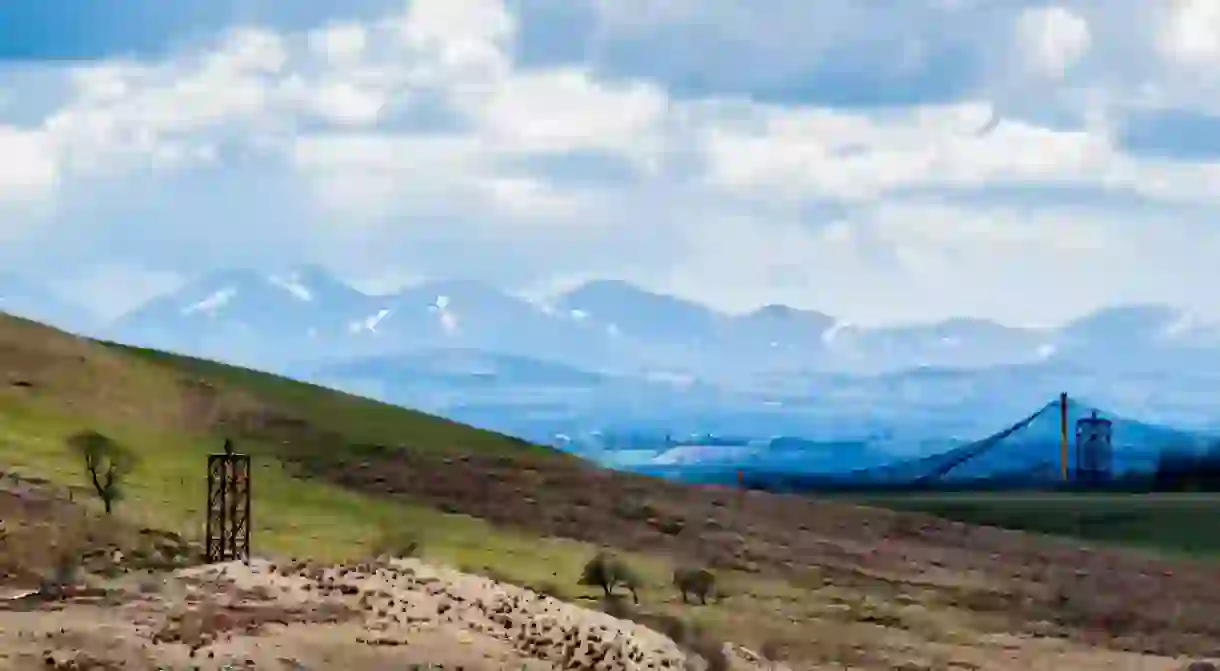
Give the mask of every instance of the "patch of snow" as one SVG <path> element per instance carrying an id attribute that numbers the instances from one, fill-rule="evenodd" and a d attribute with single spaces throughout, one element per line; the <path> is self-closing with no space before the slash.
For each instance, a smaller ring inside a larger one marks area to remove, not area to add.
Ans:
<path id="1" fill-rule="evenodd" d="M 570 314 L 571 318 L 576 321 L 585 321 L 589 317 L 589 313 L 583 310 L 579 309 L 571 309 Z"/>
<path id="2" fill-rule="evenodd" d="M 514 297 L 518 298 L 537 310 L 542 314 L 548 316 L 557 316 L 557 311 L 551 299 L 547 297 L 525 294 L 514 294 Z"/>
<path id="3" fill-rule="evenodd" d="M 451 335 L 455 334 L 459 329 L 459 320 L 457 315 L 448 309 L 451 304 L 451 300 L 448 296 L 442 295 L 438 295 L 433 304 L 428 307 L 429 312 L 436 313 L 441 327 L 446 334 Z"/>
<path id="4" fill-rule="evenodd" d="M 362 331 L 367 331 L 373 333 L 377 333 L 377 327 L 392 311 L 388 309 L 381 309 L 375 314 L 349 324 L 349 331 L 352 333 L 358 333 Z"/>
<path id="5" fill-rule="evenodd" d="M 271 276 L 267 278 L 271 284 L 287 291 L 295 297 L 302 301 L 309 301 L 313 300 L 313 295 L 306 286 L 302 283 L 298 274 L 293 273 L 286 276 Z"/>
<path id="6" fill-rule="evenodd" d="M 1173 338 L 1183 336 L 1199 329 L 1201 325 L 1198 317 L 1190 311 L 1183 310 L 1178 313 L 1177 319 L 1165 325 L 1161 330 L 1160 336 L 1167 338 Z"/>
<path id="7" fill-rule="evenodd" d="M 835 321 L 833 325 L 822 333 L 820 338 L 823 343 L 828 345 L 833 343 L 838 337 L 841 331 L 850 327 L 851 326 L 850 322 L 842 321 Z"/>
<path id="8" fill-rule="evenodd" d="M 237 290 L 233 288 L 225 288 L 217 291 L 200 301 L 187 307 L 182 309 L 181 314 L 188 315 L 201 312 L 211 317 L 215 317 L 217 311 L 231 301 L 237 295 Z"/>

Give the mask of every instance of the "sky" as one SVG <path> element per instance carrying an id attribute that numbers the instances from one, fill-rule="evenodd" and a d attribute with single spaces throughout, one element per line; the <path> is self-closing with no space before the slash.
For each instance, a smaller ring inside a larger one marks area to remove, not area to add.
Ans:
<path id="1" fill-rule="evenodd" d="M 378 292 L 433 278 L 479 279 L 525 294 L 546 294 L 594 277 L 622 279 L 734 312 L 780 302 L 871 326 L 973 315 L 1016 325 L 1057 323 L 1103 306 L 1166 302 L 1220 320 L 1220 4 L 1212 0 L 1086 0 L 1049 4 L 1010 0 L 350 0 L 214 0 L 208 3 L 58 0 L 0 4 L 0 266 L 111 316 L 213 269 L 319 264 L 362 289 Z"/>

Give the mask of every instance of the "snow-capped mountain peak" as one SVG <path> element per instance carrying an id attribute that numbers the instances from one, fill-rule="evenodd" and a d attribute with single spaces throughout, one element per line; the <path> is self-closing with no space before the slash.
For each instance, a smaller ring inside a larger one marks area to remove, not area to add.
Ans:
<path id="1" fill-rule="evenodd" d="M 375 313 L 362 319 L 351 322 L 348 326 L 349 333 L 358 333 L 365 331 L 372 333 L 377 333 L 377 327 L 392 311 L 383 307 Z"/>
<path id="2" fill-rule="evenodd" d="M 771 379 L 807 371 L 871 373 L 916 368 L 973 368 L 1024 363 L 1079 365 L 1112 361 L 1122 351 L 1122 364 L 1149 367 L 1179 364 L 1214 345 L 1220 362 L 1220 331 L 1192 314 L 1162 306 L 1128 306 L 1099 311 L 1058 328 L 1018 328 L 980 319 L 956 318 L 925 324 L 866 328 L 814 311 L 772 304 L 744 314 L 726 314 L 696 302 L 648 291 L 621 281 L 593 281 L 545 301 L 524 299 L 478 281 L 451 280 L 427 282 L 390 295 L 371 297 L 357 292 L 317 267 L 305 267 L 272 273 L 232 270 L 213 273 L 150 302 L 123 318 L 107 337 L 231 359 L 230 349 L 248 350 L 268 359 L 377 355 L 441 347 L 470 348 L 549 360 L 602 372 L 636 372 L 661 367 L 721 381 Z"/>
<path id="3" fill-rule="evenodd" d="M 181 315 L 188 316 L 197 313 L 201 313 L 211 318 L 215 318 L 219 310 L 231 301 L 238 293 L 238 289 L 231 287 L 225 287 L 210 294 L 204 298 L 181 309 Z"/>
<path id="4" fill-rule="evenodd" d="M 267 279 L 272 285 L 280 287 L 298 299 L 304 301 L 310 301 L 314 299 L 313 294 L 303 281 L 300 274 L 295 272 L 284 275 L 270 275 Z"/>
<path id="5" fill-rule="evenodd" d="M 456 333 L 459 329 L 459 321 L 457 313 L 454 310 L 450 309 L 451 301 L 450 297 L 446 295 L 438 295 L 432 305 L 428 306 L 428 310 L 436 315 L 437 321 L 444 332 L 451 335 Z"/>

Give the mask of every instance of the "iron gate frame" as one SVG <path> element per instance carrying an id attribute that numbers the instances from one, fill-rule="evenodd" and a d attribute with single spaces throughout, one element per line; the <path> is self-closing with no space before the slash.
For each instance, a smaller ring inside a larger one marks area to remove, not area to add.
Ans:
<path id="1" fill-rule="evenodd" d="M 234 453 L 231 440 L 226 439 L 223 453 L 213 453 L 208 456 L 207 476 L 207 496 L 205 540 L 206 559 L 208 563 L 240 560 L 249 562 L 250 556 L 251 506 L 251 478 L 250 459 L 248 454 Z"/>

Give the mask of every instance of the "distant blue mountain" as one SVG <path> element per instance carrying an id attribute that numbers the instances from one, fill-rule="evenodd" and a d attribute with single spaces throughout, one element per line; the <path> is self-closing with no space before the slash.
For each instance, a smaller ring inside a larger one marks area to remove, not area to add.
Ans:
<path id="1" fill-rule="evenodd" d="M 516 388 L 538 386 L 568 387 L 597 385 L 605 381 L 606 376 L 554 362 L 479 350 L 445 348 L 347 360 L 319 367 L 314 374 L 321 379 L 354 380 L 366 379 L 384 382 L 399 381 L 401 385 L 422 385 L 432 383 L 449 386 L 474 387 L 495 387 L 499 385 L 511 385 Z"/>
<path id="2" fill-rule="evenodd" d="M 576 437 L 612 427 L 662 436 L 692 432 L 746 435 L 765 441 L 776 435 L 799 436 L 808 443 L 799 450 L 753 445 L 750 459 L 805 471 L 872 465 L 875 455 L 889 460 L 920 457 L 964 446 L 1021 416 L 1061 389 L 1072 389 L 1123 416 L 1146 418 L 1152 424 L 1219 430 L 1220 326 L 1174 306 L 1111 306 L 1058 327 L 1026 328 L 962 316 L 931 323 L 863 327 L 811 310 L 773 304 L 735 315 L 618 280 L 595 280 L 554 296 L 526 298 L 498 286 L 462 279 L 433 279 L 384 296 L 362 294 L 315 265 L 292 269 L 218 270 L 150 301 L 106 327 L 77 328 L 73 308 L 31 283 L 0 275 L 0 311 L 16 312 L 88 335 L 171 350 L 291 375 L 539 440 L 562 433 Z M 638 462 L 657 455 L 632 448 L 630 455 L 610 455 L 619 448 L 599 449 L 610 459 Z"/>
<path id="3" fill-rule="evenodd" d="M 243 269 L 218 271 L 202 277 L 171 293 L 157 297 L 122 317 L 104 331 L 103 336 L 128 343 L 159 348 L 277 371 L 304 349 L 322 352 L 334 347 L 347 322 L 364 317 L 374 309 L 370 298 L 339 282 L 318 267 L 307 266 L 280 273 L 265 274 Z"/>

